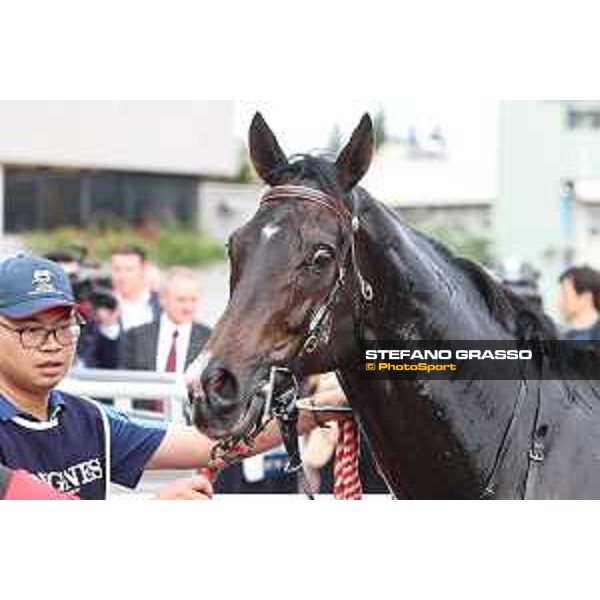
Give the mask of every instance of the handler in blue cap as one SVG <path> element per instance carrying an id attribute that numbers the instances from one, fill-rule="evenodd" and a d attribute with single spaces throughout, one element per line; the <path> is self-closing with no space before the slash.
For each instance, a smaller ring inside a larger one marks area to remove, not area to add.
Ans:
<path id="1" fill-rule="evenodd" d="M 208 465 L 214 442 L 191 427 L 149 428 L 133 422 L 120 413 L 87 399 L 66 394 L 55 389 L 72 364 L 82 324 L 75 310 L 75 301 L 68 277 L 56 263 L 30 255 L 20 255 L 0 262 L 0 400 L 0 463 L 11 469 L 27 471 L 64 494 L 75 494 L 84 499 L 105 499 L 111 481 L 134 489 L 145 469 L 197 469 Z M 165 499 L 206 499 L 212 495 L 211 482 L 200 476 L 166 485 L 157 497 Z M 256 452 L 281 444 L 280 435 L 271 427 L 258 441 Z M 306 431 L 315 425 L 310 415 L 303 415 L 299 429 Z M 329 396 L 322 401 L 328 404 L 334 399 Z"/>

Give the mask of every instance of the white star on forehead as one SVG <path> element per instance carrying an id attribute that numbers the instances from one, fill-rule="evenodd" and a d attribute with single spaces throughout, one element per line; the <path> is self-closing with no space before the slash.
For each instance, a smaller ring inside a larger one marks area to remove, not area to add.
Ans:
<path id="1" fill-rule="evenodd" d="M 272 225 L 268 225 L 263 228 L 263 229 L 261 233 L 261 237 L 267 241 L 271 239 L 273 236 L 279 232 L 281 228 L 277 226 Z"/>

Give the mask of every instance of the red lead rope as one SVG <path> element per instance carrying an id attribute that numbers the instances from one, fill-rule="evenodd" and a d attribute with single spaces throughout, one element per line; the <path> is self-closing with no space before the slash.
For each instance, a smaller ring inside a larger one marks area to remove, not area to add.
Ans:
<path id="1" fill-rule="evenodd" d="M 362 487 L 359 474 L 359 460 L 360 456 L 359 435 L 358 428 L 353 418 L 339 423 L 339 435 L 336 449 L 334 465 L 334 496 L 336 500 L 358 500 L 362 499 Z"/>
<path id="2" fill-rule="evenodd" d="M 334 496 L 336 500 L 362 500 L 363 491 L 359 473 L 360 441 L 358 428 L 354 419 L 349 419 L 339 423 L 339 432 L 334 461 Z M 220 470 L 216 468 L 202 468 L 198 472 L 214 482 Z M 244 455 L 244 449 L 240 446 L 239 451 L 240 455 Z"/>

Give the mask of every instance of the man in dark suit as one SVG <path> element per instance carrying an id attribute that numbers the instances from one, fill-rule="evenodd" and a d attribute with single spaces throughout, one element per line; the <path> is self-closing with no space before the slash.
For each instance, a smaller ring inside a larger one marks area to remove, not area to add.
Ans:
<path id="1" fill-rule="evenodd" d="M 162 372 L 184 373 L 187 367 L 199 354 L 210 335 L 209 328 L 194 321 L 199 309 L 200 301 L 200 287 L 196 276 L 192 271 L 182 268 L 172 268 L 167 274 L 160 289 L 160 304 L 162 311 L 158 320 L 129 330 L 124 334 L 120 355 L 120 368 L 128 370 L 140 370 Z M 144 403 L 144 408 L 161 408 L 161 404 L 148 400 L 153 404 Z"/>

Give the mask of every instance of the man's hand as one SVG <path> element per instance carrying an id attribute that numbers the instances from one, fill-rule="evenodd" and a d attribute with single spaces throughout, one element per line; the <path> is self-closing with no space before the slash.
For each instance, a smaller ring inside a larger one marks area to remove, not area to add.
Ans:
<path id="1" fill-rule="evenodd" d="M 106 327 L 114 326 L 119 324 L 120 312 L 118 308 L 113 310 L 109 308 L 101 307 L 96 309 L 94 314 L 96 322 L 100 325 Z"/>
<path id="2" fill-rule="evenodd" d="M 148 462 L 146 468 L 152 470 L 181 469 L 196 469 L 212 465 L 212 455 L 216 442 L 192 427 L 172 425 L 168 430 L 166 435 L 158 449 Z M 312 410 L 300 410 L 298 429 L 299 435 L 304 435 L 314 429 L 322 422 L 326 422 L 330 420 L 342 421 L 350 417 L 351 413 L 340 413 L 339 409 L 348 405 L 343 392 L 339 389 L 317 393 L 312 400 L 308 400 L 308 406 Z M 279 446 L 282 442 L 281 435 L 277 423 L 271 422 L 256 440 L 255 446 L 249 451 L 240 451 L 238 460 L 254 454 L 260 453 Z M 315 414 L 312 404 L 319 408 L 328 407 L 335 408 L 332 412 L 325 411 Z"/>
<path id="3" fill-rule="evenodd" d="M 163 487 L 155 498 L 158 500 L 208 500 L 212 499 L 213 493 L 213 488 L 209 480 L 202 476 L 198 475 L 191 478 L 178 480 Z"/>
<path id="4" fill-rule="evenodd" d="M 352 418 L 352 410 L 342 390 L 338 387 L 321 391 L 308 398 L 303 398 L 297 401 L 297 406 L 301 412 L 301 419 L 304 420 L 307 415 L 313 419 L 318 426 L 330 421 L 343 421 Z"/>

